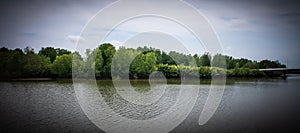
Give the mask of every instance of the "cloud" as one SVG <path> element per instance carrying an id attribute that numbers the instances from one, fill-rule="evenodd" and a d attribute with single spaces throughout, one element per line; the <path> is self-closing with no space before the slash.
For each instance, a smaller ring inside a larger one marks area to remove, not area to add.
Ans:
<path id="1" fill-rule="evenodd" d="M 124 44 L 124 42 L 117 40 L 109 40 L 111 41 L 106 41 L 103 43 L 109 43 L 113 44 L 116 48 L 117 49 Z"/>
<path id="2" fill-rule="evenodd" d="M 72 35 L 68 35 L 67 39 L 73 43 L 76 43 L 80 40 L 84 40 L 84 38 L 79 37 L 81 36 Z"/>

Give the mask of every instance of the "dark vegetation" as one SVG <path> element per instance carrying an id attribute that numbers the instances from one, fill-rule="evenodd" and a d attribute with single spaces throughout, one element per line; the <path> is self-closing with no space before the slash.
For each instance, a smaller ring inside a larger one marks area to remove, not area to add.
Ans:
<path id="1" fill-rule="evenodd" d="M 166 78 L 180 78 L 181 76 L 193 78 L 200 74 L 200 78 L 211 78 L 211 75 L 216 74 L 227 74 L 228 77 L 254 77 L 279 76 L 279 74 L 261 72 L 257 69 L 272 68 L 284 68 L 285 66 L 277 61 L 263 60 L 259 62 L 250 60 L 244 58 L 238 59 L 229 56 L 217 54 L 212 57 L 208 52 L 201 55 L 187 55 L 172 51 L 168 53 L 154 48 L 140 47 L 136 49 L 121 47 L 117 50 L 113 45 L 106 43 L 93 50 L 86 50 L 86 54 L 84 59 L 78 52 L 73 52 L 63 49 L 56 48 L 51 47 L 43 48 L 37 53 L 35 53 L 33 48 L 27 47 L 23 50 L 18 48 L 13 50 L 8 49 L 4 47 L 0 49 L 0 79 L 3 80 L 25 78 L 72 78 L 72 69 L 75 70 L 74 76 L 79 77 L 89 77 L 94 76 L 98 79 L 111 79 L 111 68 L 116 72 L 112 74 L 121 79 L 129 75 L 129 78 L 136 79 L 147 79 L 151 73 L 158 76 L 160 71 Z M 226 60 L 226 63 L 221 60 L 222 59 Z M 127 63 L 131 61 L 131 65 Z"/>

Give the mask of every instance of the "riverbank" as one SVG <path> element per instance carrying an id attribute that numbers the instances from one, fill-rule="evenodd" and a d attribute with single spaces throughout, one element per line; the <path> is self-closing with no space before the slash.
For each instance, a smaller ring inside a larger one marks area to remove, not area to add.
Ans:
<path id="1" fill-rule="evenodd" d="M 228 77 L 224 80 L 225 79 L 215 78 L 213 83 L 218 84 L 218 83 L 222 84 L 225 82 L 226 86 L 227 85 L 233 84 L 237 82 L 262 82 L 260 81 L 267 82 L 271 82 L 283 80 L 286 80 L 286 78 L 276 77 L 252 78 L 254 77 Z M 68 83 L 72 83 L 75 81 L 71 78 L 59 78 L 61 79 L 55 78 L 57 79 L 51 78 L 21 78 L 19 79 L 14 79 L 4 80 L 0 80 L 0 82 L 53 82 Z M 172 79 L 166 79 L 168 85 L 169 84 L 211 84 L 212 80 L 213 79 L 210 79 L 200 78 L 200 80 L 192 79 L 186 79 L 174 78 Z M 146 84 L 149 84 L 149 79 L 130 79 L 130 83 L 134 85 L 136 82 L 140 83 L 142 82 Z M 96 82 L 101 84 L 102 83 L 111 83 L 114 81 L 110 79 L 96 79 Z M 151 79 L 152 82 L 160 83 L 164 83 L 164 80 L 158 79 Z M 92 81 L 95 79 L 77 79 L 75 80 L 79 82 L 84 81 L 82 82 L 88 81 Z M 119 82 L 127 82 L 127 80 L 116 80 Z M 288 75 L 289 77 L 293 77 L 293 75 Z"/>

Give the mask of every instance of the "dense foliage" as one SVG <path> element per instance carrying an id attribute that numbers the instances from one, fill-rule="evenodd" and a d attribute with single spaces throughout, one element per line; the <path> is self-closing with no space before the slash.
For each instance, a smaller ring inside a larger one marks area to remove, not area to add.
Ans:
<path id="1" fill-rule="evenodd" d="M 13 50 L 8 49 L 4 47 L 0 49 L 0 79 L 6 79 L 27 78 L 31 77 L 36 78 L 46 77 L 51 78 L 72 78 L 72 68 L 74 71 L 73 76 L 80 77 L 100 78 L 101 79 L 106 78 L 110 79 L 113 76 L 117 78 L 131 78 L 135 79 L 142 78 L 148 78 L 150 74 L 154 74 L 160 71 L 167 78 L 200 78 L 211 78 L 211 75 L 219 75 L 226 74 L 230 77 L 260 77 L 268 75 L 274 76 L 278 76 L 278 74 L 269 74 L 258 70 L 258 69 L 269 68 L 284 68 L 285 66 L 277 61 L 263 60 L 259 62 L 250 60 L 244 58 L 238 59 L 228 56 L 217 54 L 213 56 L 208 53 L 204 53 L 203 55 L 188 55 L 172 51 L 168 53 L 154 48 L 140 47 L 136 49 L 121 47 L 117 50 L 114 46 L 108 43 L 105 43 L 93 50 L 86 50 L 86 54 L 84 58 L 77 52 L 72 52 L 65 49 L 62 49 L 50 47 L 43 48 L 36 54 L 32 48 L 27 47 L 23 50 L 18 48 Z"/>

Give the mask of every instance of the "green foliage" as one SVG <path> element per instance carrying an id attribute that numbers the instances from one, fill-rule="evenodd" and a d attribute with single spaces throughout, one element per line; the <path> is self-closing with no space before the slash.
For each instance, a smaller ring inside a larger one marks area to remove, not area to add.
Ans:
<path id="1" fill-rule="evenodd" d="M 154 52 L 144 54 L 142 53 L 136 56 L 136 57 L 133 61 L 130 66 L 130 73 L 131 77 L 136 78 L 148 78 L 148 77 L 156 68 L 156 57 Z"/>
<path id="2" fill-rule="evenodd" d="M 28 46 L 24 49 L 24 53 L 27 54 L 34 54 L 34 49 Z"/>
<path id="3" fill-rule="evenodd" d="M 1 65 L 0 74 L 1 79 L 21 78 L 30 77 L 41 77 L 48 76 L 50 73 L 50 63 L 51 65 L 49 58 L 42 56 L 37 55 L 35 54 L 33 49 L 29 47 L 26 47 L 24 51 L 27 53 L 25 54 L 23 53 L 21 49 L 10 50 L 3 48 L 1 48 L 0 57 L 0 61 Z"/>
<path id="4" fill-rule="evenodd" d="M 50 74 L 50 67 L 51 63 L 49 58 L 44 56 L 40 56 L 36 54 L 27 54 L 26 56 L 25 54 L 24 65 L 23 75 L 26 75 L 28 77 L 42 77 L 46 76 Z"/>
<path id="5" fill-rule="evenodd" d="M 244 66 L 243 64 L 243 68 L 256 69 L 260 68 L 259 67 L 257 63 L 255 62 L 247 62 Z"/>
<path id="6" fill-rule="evenodd" d="M 100 65 L 100 66 L 96 66 L 98 71 L 100 71 L 100 75 L 98 75 L 102 78 L 111 78 L 111 67 L 112 59 L 116 51 L 115 47 L 111 44 L 107 43 L 100 45 L 98 48 L 96 60 L 97 60 L 97 58 L 103 57 L 101 58 L 103 59 L 102 61 L 99 59 L 98 61 L 98 65 Z M 100 61 L 102 62 L 101 64 Z"/>
<path id="7" fill-rule="evenodd" d="M 196 64 L 195 60 L 194 59 L 191 55 L 186 55 L 182 53 L 174 52 L 176 51 L 171 51 L 170 53 L 169 51 L 169 56 L 173 58 L 174 61 L 178 64 L 182 64 L 186 66 L 190 66 Z"/>
<path id="8" fill-rule="evenodd" d="M 200 78 L 211 78 L 211 67 L 205 66 L 201 67 L 199 67 L 199 72 Z"/>
<path id="9" fill-rule="evenodd" d="M 166 78 L 179 78 L 180 76 L 180 71 L 177 65 L 176 65 L 160 64 L 158 65 L 157 66 L 157 71 L 159 71 L 163 73 Z"/>
<path id="10" fill-rule="evenodd" d="M 49 47 L 43 48 L 37 53 L 39 54 L 34 53 L 34 49 L 30 47 L 25 47 L 24 52 L 20 49 L 10 50 L 4 47 L 0 49 L 0 79 L 22 78 L 31 77 L 49 77 L 70 78 L 72 75 L 72 69 L 73 67 L 74 77 L 86 77 L 90 78 L 94 77 L 99 78 L 111 78 L 111 68 L 116 72 L 112 74 L 118 78 L 125 78 L 129 76 L 129 78 L 148 78 L 151 73 L 159 71 L 167 78 L 182 78 L 186 79 L 197 78 L 211 78 L 212 75 L 217 76 L 222 76 L 226 75 L 230 77 L 251 77 L 274 76 L 280 76 L 281 73 L 276 73 L 262 72 L 257 69 L 270 68 L 282 68 L 287 67 L 277 61 L 263 60 L 259 62 L 249 60 L 244 58 L 238 59 L 225 55 L 217 54 L 212 57 L 209 53 L 205 53 L 202 55 L 188 55 L 172 51 L 168 53 L 153 48 L 139 47 L 137 49 L 121 47 L 117 50 L 115 48 L 112 44 L 105 43 L 93 50 L 87 49 L 84 60 L 78 52 L 71 53 L 70 51 L 64 49 Z"/>
<path id="11" fill-rule="evenodd" d="M 261 77 L 265 76 L 264 72 L 260 71 L 257 69 L 241 68 L 235 68 L 237 69 L 233 69 L 227 70 L 227 75 L 230 77 Z"/>
<path id="12" fill-rule="evenodd" d="M 53 62 L 55 59 L 57 55 L 57 54 L 56 50 L 52 47 L 43 48 L 43 46 L 40 51 L 39 50 L 38 55 L 45 56 L 50 58 L 51 63 L 53 63 Z"/>
<path id="13" fill-rule="evenodd" d="M 17 50 L 9 50 L 6 48 L 1 48 L 0 53 L 0 75 L 1 79 L 7 79 L 12 78 L 19 77 L 23 75 L 24 57 L 25 56 L 21 50 L 21 52 Z"/>
<path id="14" fill-rule="evenodd" d="M 73 55 L 71 54 L 63 54 L 65 55 L 57 56 L 55 60 L 51 66 L 51 73 L 55 75 L 60 78 L 70 78 L 72 75 L 72 61 Z"/>
<path id="15" fill-rule="evenodd" d="M 78 52 L 74 52 L 73 54 L 73 58 L 72 69 L 73 67 L 72 73 L 74 74 L 73 77 L 75 77 L 79 78 L 83 75 L 85 75 L 85 68 L 84 64 L 85 64 L 82 57 L 81 56 Z"/>
<path id="16" fill-rule="evenodd" d="M 214 55 L 211 66 L 216 67 L 222 68 L 226 68 L 226 61 L 224 56 L 220 54 L 215 54 L 217 55 Z"/>
<path id="17" fill-rule="evenodd" d="M 59 56 L 65 54 L 70 54 L 71 52 L 65 49 L 56 48 L 58 49 L 56 49 L 52 47 L 45 47 L 47 48 L 42 47 L 40 51 L 39 50 L 38 55 L 45 56 L 45 57 L 49 57 L 52 64 L 58 55 Z"/>
<path id="18" fill-rule="evenodd" d="M 258 63 L 260 69 L 271 68 L 284 68 L 287 66 L 284 65 L 279 63 L 279 61 L 275 60 L 277 61 L 263 60 Z"/>
<path id="19" fill-rule="evenodd" d="M 211 63 L 210 58 L 211 58 L 209 54 L 207 53 L 205 53 L 205 54 L 201 56 L 198 62 L 199 62 L 198 65 L 199 66 L 210 66 L 210 61 Z"/>
<path id="20" fill-rule="evenodd" d="M 186 66 L 185 66 L 182 64 L 178 66 L 178 70 L 179 69 L 181 73 L 181 77 L 185 79 L 199 79 L 199 69 L 198 67 Z"/>
<path id="21" fill-rule="evenodd" d="M 116 77 L 114 78 L 124 78 L 128 76 L 129 72 L 130 64 L 138 54 L 138 52 L 136 50 L 132 49 L 127 49 L 124 47 L 120 47 L 118 51 L 116 53 L 114 57 L 114 59 L 112 65 L 112 69 L 114 73 L 112 74 Z"/>

